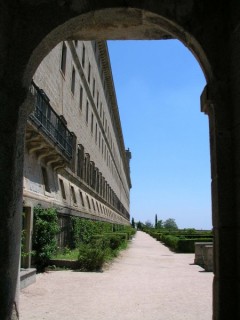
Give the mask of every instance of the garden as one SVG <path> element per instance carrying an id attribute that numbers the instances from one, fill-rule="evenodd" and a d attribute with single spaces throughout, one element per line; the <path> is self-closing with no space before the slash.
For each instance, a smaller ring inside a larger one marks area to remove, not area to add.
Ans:
<path id="1" fill-rule="evenodd" d="M 149 228 L 145 227 L 143 231 L 144 231 L 150 235 L 158 241 L 160 241 L 171 249 L 175 252 L 180 253 L 195 253 L 195 242 L 212 242 L 213 238 L 212 231 L 205 230 L 185 229 L 170 230 L 160 229 Z"/>
<path id="2" fill-rule="evenodd" d="M 79 271 L 100 271 L 105 263 L 110 261 L 118 255 L 121 250 L 126 249 L 129 241 L 135 233 L 137 231 L 130 226 L 117 225 L 101 221 L 95 221 L 78 217 L 71 217 L 71 240 L 68 246 L 61 248 L 57 248 L 57 236 L 60 231 L 58 220 L 57 212 L 55 208 L 45 209 L 39 206 L 34 208 L 34 226 L 32 244 L 33 249 L 32 254 L 35 266 L 40 273 L 47 269 L 56 270 L 60 268 L 65 268 L 75 269 Z"/>

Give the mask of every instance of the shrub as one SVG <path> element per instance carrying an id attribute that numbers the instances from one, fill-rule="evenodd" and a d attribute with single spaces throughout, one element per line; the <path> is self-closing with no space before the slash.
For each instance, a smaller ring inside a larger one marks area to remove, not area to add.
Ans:
<path id="1" fill-rule="evenodd" d="M 78 258 L 79 268 L 84 271 L 97 271 L 101 269 L 103 265 L 104 262 L 105 252 L 102 248 L 97 247 L 90 244 L 81 244 L 79 247 L 79 254 Z"/>
<path id="2" fill-rule="evenodd" d="M 90 243 L 93 236 L 97 234 L 101 234 L 105 232 L 112 232 L 112 228 L 113 228 L 112 224 L 105 222 L 94 221 L 76 217 L 72 217 L 72 230 L 74 243 L 75 247 L 77 247 L 82 243 Z"/>
<path id="3" fill-rule="evenodd" d="M 195 242 L 208 242 L 212 240 L 213 239 L 207 238 L 198 238 L 194 239 L 179 239 L 178 244 L 177 251 L 183 253 L 194 253 L 195 251 Z"/>
<path id="4" fill-rule="evenodd" d="M 56 252 L 57 246 L 56 236 L 59 231 L 59 229 L 56 209 L 52 208 L 45 209 L 39 206 L 34 208 L 34 218 L 33 239 L 32 237 L 33 243 L 33 251 L 35 264 L 38 271 L 43 271 L 48 261 L 55 252 Z"/>
<path id="5" fill-rule="evenodd" d="M 92 245 L 94 245 L 103 248 L 101 249 L 105 249 L 110 248 L 111 250 L 115 250 L 119 248 L 121 245 L 121 244 L 125 242 L 126 240 L 127 235 L 124 233 L 108 233 L 106 234 L 93 236 L 92 241 Z"/>

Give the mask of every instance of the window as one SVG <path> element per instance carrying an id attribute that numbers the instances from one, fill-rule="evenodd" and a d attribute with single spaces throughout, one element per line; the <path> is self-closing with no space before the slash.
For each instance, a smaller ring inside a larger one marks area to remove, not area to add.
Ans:
<path id="1" fill-rule="evenodd" d="M 85 65 L 85 46 L 83 43 L 82 52 L 82 66 L 84 69 Z"/>
<path id="2" fill-rule="evenodd" d="M 93 97 L 95 97 L 95 77 L 93 80 Z"/>
<path id="3" fill-rule="evenodd" d="M 66 200 L 66 196 L 65 192 L 64 183 L 62 179 L 59 179 L 61 192 L 62 198 Z"/>
<path id="4" fill-rule="evenodd" d="M 74 42 L 76 49 L 78 46 L 78 40 L 75 40 Z"/>
<path id="5" fill-rule="evenodd" d="M 78 151 L 77 168 L 77 175 L 81 178 L 83 179 L 84 177 L 84 149 L 83 145 L 79 144 L 78 147 Z"/>
<path id="6" fill-rule="evenodd" d="M 76 205 L 77 202 L 74 188 L 73 186 L 70 186 L 71 196 L 72 200 Z"/>
<path id="7" fill-rule="evenodd" d="M 91 115 L 91 133 L 93 133 L 94 119 L 93 112 Z"/>
<path id="8" fill-rule="evenodd" d="M 96 202 L 97 210 L 99 213 L 99 209 L 98 202 Z"/>
<path id="9" fill-rule="evenodd" d="M 85 205 L 82 192 L 79 190 L 79 191 L 80 196 L 81 204 L 84 208 Z"/>
<path id="10" fill-rule="evenodd" d="M 83 89 L 81 85 L 80 87 L 79 100 L 79 104 L 80 110 L 82 110 L 83 96 Z"/>
<path id="11" fill-rule="evenodd" d="M 96 54 L 97 51 L 97 41 L 94 41 L 94 50 Z"/>
<path id="12" fill-rule="evenodd" d="M 101 132 L 99 130 L 99 150 L 101 147 Z"/>
<path id="13" fill-rule="evenodd" d="M 89 61 L 88 70 L 88 83 L 90 83 L 91 77 L 91 65 Z"/>
<path id="14" fill-rule="evenodd" d="M 89 104 L 87 100 L 86 107 L 86 121 L 88 124 L 88 118 L 89 108 Z"/>
<path id="15" fill-rule="evenodd" d="M 64 42 L 63 41 L 62 49 L 61 64 L 61 70 L 64 75 L 65 75 L 66 69 L 66 62 L 67 52 L 67 48 Z"/>
<path id="16" fill-rule="evenodd" d="M 102 102 L 100 105 L 100 117 L 102 117 Z"/>
<path id="17" fill-rule="evenodd" d="M 47 173 L 46 168 L 42 167 L 41 170 L 42 168 L 42 173 L 44 188 L 45 186 L 45 191 L 50 192 L 50 188 L 49 184 L 48 177 Z"/>
<path id="18" fill-rule="evenodd" d="M 72 74 L 71 85 L 71 90 L 73 95 L 74 95 L 75 89 L 75 69 L 73 66 L 72 70 Z"/>
<path id="19" fill-rule="evenodd" d="M 91 207 L 88 195 L 86 195 L 88 206 L 90 210 L 91 208 Z"/>
<path id="20" fill-rule="evenodd" d="M 99 101 L 99 91 L 97 91 L 97 107 L 98 109 Z"/>
<path id="21" fill-rule="evenodd" d="M 97 143 L 98 135 L 97 137 L 98 133 L 98 127 L 96 122 L 95 127 L 95 141 L 96 145 Z"/>
<path id="22" fill-rule="evenodd" d="M 92 198 L 92 206 L 95 212 L 96 209 L 95 208 L 94 200 Z"/>

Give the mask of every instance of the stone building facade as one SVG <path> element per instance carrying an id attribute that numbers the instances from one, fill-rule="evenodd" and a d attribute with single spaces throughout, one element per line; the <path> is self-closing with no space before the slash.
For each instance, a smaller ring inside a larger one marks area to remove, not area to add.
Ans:
<path id="1" fill-rule="evenodd" d="M 65 245 L 68 237 L 66 228 L 70 216 L 77 216 L 119 224 L 129 224 L 129 193 L 131 186 L 129 164 L 131 153 L 125 150 L 110 64 L 106 41 L 65 41 L 56 46 L 42 62 L 34 75 L 31 90 L 34 97 L 34 109 L 27 122 L 26 131 L 23 190 L 25 226 L 31 234 L 33 215 L 33 207 L 39 204 L 44 207 L 56 207 L 62 229 L 58 245 Z M 26 245 L 30 249 L 30 236 Z"/>
<path id="2" fill-rule="evenodd" d="M 201 99 L 202 111 L 209 116 L 212 190 L 212 216 L 214 240 L 213 320 L 240 319 L 239 295 L 240 291 L 240 261 L 239 257 L 240 231 L 240 111 L 240 2 L 236 0 L 208 1 L 191 0 L 185 1 L 144 1 L 106 0 L 102 1 L 68 0 L 55 1 L 49 0 L 30 0 L 12 1 L 0 0 L 1 7 L 0 14 L 0 101 L 1 105 L 0 112 L 0 170 L 0 203 L 1 213 L 0 236 L 0 256 L 1 260 L 0 275 L 0 320 L 19 319 L 18 310 L 18 283 L 22 203 L 22 181 L 23 177 L 24 143 L 26 124 L 33 103 L 29 88 L 34 74 L 41 62 L 56 45 L 65 39 L 80 40 L 133 39 L 152 40 L 178 39 L 192 52 L 201 67 L 206 79 L 206 84 Z"/>

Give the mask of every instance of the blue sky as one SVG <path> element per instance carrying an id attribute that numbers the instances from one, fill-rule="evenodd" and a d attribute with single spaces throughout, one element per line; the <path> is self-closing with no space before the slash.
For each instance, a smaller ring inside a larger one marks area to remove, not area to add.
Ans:
<path id="1" fill-rule="evenodd" d="M 132 153 L 131 168 L 131 177 L 132 181 L 130 213 L 135 220 L 154 222 L 155 214 L 162 220 L 174 218 L 179 228 L 187 228 L 208 229 L 212 228 L 211 215 L 209 131 L 207 116 L 200 112 L 200 95 L 205 85 L 205 79 L 202 71 L 198 63 L 192 54 L 183 44 L 176 40 L 166 41 L 108 41 L 108 45 L 124 138 L 126 148 L 130 148 Z"/>

